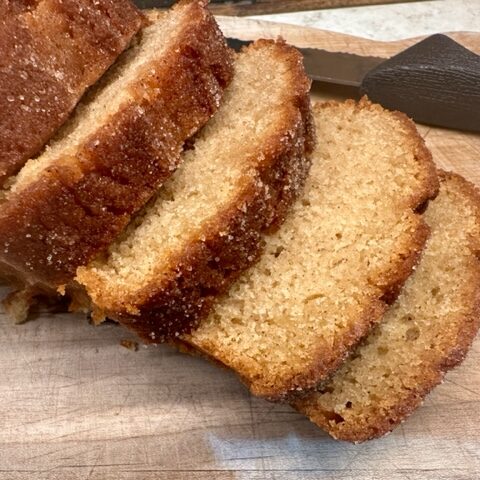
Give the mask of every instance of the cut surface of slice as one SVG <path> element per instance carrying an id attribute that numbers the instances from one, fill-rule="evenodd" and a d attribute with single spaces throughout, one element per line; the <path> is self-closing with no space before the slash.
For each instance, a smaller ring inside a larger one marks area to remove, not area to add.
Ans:
<path id="1" fill-rule="evenodd" d="M 233 369 L 255 394 L 274 400 L 281 400 L 295 392 L 313 388 L 339 367 L 348 353 L 382 316 L 388 304 L 392 302 L 415 264 L 427 238 L 428 230 L 421 217 L 415 211 L 436 194 L 438 183 L 431 157 L 413 123 L 402 114 L 389 112 L 363 99 L 359 104 L 354 102 L 318 104 L 314 109 L 318 141 L 305 191 L 278 232 L 267 237 L 265 253 L 256 266 L 243 275 L 226 296 L 218 301 L 209 317 L 190 335 L 182 337 L 183 344 Z"/>
<path id="2" fill-rule="evenodd" d="M 238 274 L 256 260 L 262 246 L 262 232 L 279 224 L 304 183 L 310 163 L 307 157 L 313 148 L 314 134 L 308 93 L 310 85 L 304 71 L 300 53 L 282 42 L 258 41 L 236 57 L 234 79 L 226 92 L 221 108 L 196 138 L 193 149 L 186 151 L 181 167 L 159 192 L 158 196 L 132 224 L 122 237 L 109 248 L 108 255 L 78 270 L 77 280 L 91 299 L 96 316 L 116 319 L 136 332 L 145 340 L 156 343 L 191 329 L 208 311 L 214 299 L 228 288 Z"/>
<path id="3" fill-rule="evenodd" d="M 322 386 L 321 390 L 297 401 L 294 406 L 335 438 L 358 442 L 381 436 L 389 432 L 419 406 L 428 392 L 443 380 L 445 372 L 462 361 L 478 330 L 480 301 L 480 194 L 471 184 L 458 175 L 444 172 L 441 176 L 440 194 L 428 207 L 425 218 L 432 232 L 421 260 L 395 304 L 386 314 L 382 321 L 333 377 Z"/>
<path id="4" fill-rule="evenodd" d="M 149 12 L 149 23 L 135 39 L 132 45 L 79 105 L 70 119 L 42 155 L 29 161 L 5 191 L 0 213 L 0 263 L 4 274 L 19 280 L 25 285 L 57 289 L 72 280 L 78 266 L 86 264 L 109 245 L 178 166 L 185 141 L 198 131 L 218 109 L 224 89 L 232 77 L 232 54 L 203 0 L 184 0 L 165 13 Z"/>
<path id="5" fill-rule="evenodd" d="M 142 15 L 129 0 L 42 0 L 23 2 L 16 0 L 3 0 L 0 5 L 0 160 L 0 185 L 16 173 L 28 159 L 37 154 L 67 118 L 87 88 L 97 81 L 127 46 L 142 24 Z"/>

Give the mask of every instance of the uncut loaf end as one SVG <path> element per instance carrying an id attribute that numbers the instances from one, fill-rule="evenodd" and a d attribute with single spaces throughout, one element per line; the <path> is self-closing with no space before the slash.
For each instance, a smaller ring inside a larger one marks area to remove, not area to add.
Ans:
<path id="1" fill-rule="evenodd" d="M 352 102 L 318 104 L 314 109 L 318 139 L 310 175 L 303 194 L 278 232 L 266 238 L 265 253 L 257 264 L 239 279 L 229 293 L 216 303 L 211 313 L 194 332 L 178 340 L 184 348 L 197 351 L 234 370 L 256 395 L 277 401 L 312 388 L 336 371 L 351 350 L 381 318 L 387 307 L 395 298 L 416 262 L 428 236 L 428 227 L 416 211 L 437 194 L 438 180 L 431 157 L 413 123 L 402 114 L 387 111 L 365 99 L 358 103 Z"/>
<path id="2" fill-rule="evenodd" d="M 299 51 L 281 42 L 258 41 L 236 56 L 234 79 L 226 92 L 221 108 L 197 137 L 191 150 L 186 151 L 181 167 L 159 192 L 158 197 L 134 220 L 125 234 L 109 248 L 107 258 L 100 258 L 79 269 L 77 278 L 97 319 L 114 318 L 140 335 L 145 341 L 158 342 L 169 339 L 194 328 L 208 312 L 214 300 L 229 288 L 239 274 L 257 260 L 262 246 L 264 233 L 282 222 L 286 212 L 303 186 L 310 165 L 309 156 L 315 143 L 309 96 L 310 83 L 304 71 Z M 79 296 L 77 292 L 77 302 L 86 303 Z"/>
<path id="3" fill-rule="evenodd" d="M 440 195 L 428 206 L 425 218 L 432 232 L 421 260 L 395 304 L 386 314 L 382 321 L 333 377 L 321 387 L 319 391 L 297 401 L 294 406 L 336 439 L 358 442 L 382 436 L 399 424 L 422 403 L 429 391 L 443 381 L 445 373 L 463 360 L 478 330 L 480 323 L 480 192 L 460 176 L 450 173 L 441 173 Z"/>
<path id="4" fill-rule="evenodd" d="M 104 250 L 128 224 L 132 216 L 140 209 L 175 170 L 179 162 L 184 143 L 203 126 L 219 107 L 223 92 L 232 77 L 232 55 L 213 17 L 207 9 L 205 1 L 183 0 L 169 11 L 148 13 L 149 25 L 142 29 L 132 45 L 79 105 L 74 114 L 43 154 L 27 163 L 5 191 L 0 211 L 0 264 L 2 272 L 27 287 L 27 291 L 38 289 L 62 289 L 75 275 L 78 266 L 85 265 Z"/>
<path id="5" fill-rule="evenodd" d="M 129 0 L 33 0 L 28 2 L 16 0 L 3 0 L 0 5 L 0 186 L 11 176 L 15 175 L 28 159 L 37 154 L 67 118 L 87 88 L 95 83 L 128 45 L 143 23 L 143 16 Z"/>

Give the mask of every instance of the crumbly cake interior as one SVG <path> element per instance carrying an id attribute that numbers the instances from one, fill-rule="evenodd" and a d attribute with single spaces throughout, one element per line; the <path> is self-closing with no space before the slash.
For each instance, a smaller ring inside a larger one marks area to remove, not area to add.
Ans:
<path id="1" fill-rule="evenodd" d="M 128 50 L 121 55 L 117 61 L 102 78 L 86 95 L 76 108 L 74 113 L 45 150 L 40 156 L 27 162 L 18 175 L 9 182 L 10 189 L 7 194 L 18 192 L 38 177 L 44 169 L 57 162 L 70 162 L 75 159 L 76 150 L 99 128 L 109 122 L 108 118 L 116 113 L 122 105 L 132 99 L 135 91 L 132 87 L 138 82 L 139 74 L 143 68 L 148 68 L 149 63 L 156 58 L 160 57 L 168 49 L 183 27 L 182 20 L 187 12 L 187 8 L 176 8 L 161 14 L 151 14 L 152 24 L 141 30 Z"/>
<path id="2" fill-rule="evenodd" d="M 213 312 L 194 333 L 183 338 L 189 344 L 235 370 L 250 386 L 253 392 L 262 395 L 288 388 L 289 383 L 320 361 L 328 361 L 346 343 L 345 336 L 366 315 L 373 314 L 371 307 L 382 296 L 378 279 L 385 279 L 385 274 L 396 270 L 401 256 L 405 255 L 420 220 L 408 207 L 415 192 L 424 188 L 426 169 L 422 170 L 415 156 L 415 140 L 396 116 L 376 107 L 358 109 L 351 103 L 315 109 L 318 144 L 303 197 L 297 202 L 282 228 L 266 240 L 266 252 L 256 266 L 244 274 L 225 297 L 218 302 Z"/>
<path id="3" fill-rule="evenodd" d="M 441 379 L 441 371 L 448 363 L 447 358 L 459 348 L 465 349 L 468 345 L 462 345 L 462 335 L 471 336 L 471 325 L 476 315 L 480 266 L 472 247 L 473 239 L 477 249 L 480 241 L 480 209 L 465 193 L 465 185 L 455 179 L 448 179 L 442 183 L 439 196 L 430 205 L 425 215 L 432 232 L 422 259 L 394 306 L 388 311 L 381 323 L 321 391 L 298 403 L 299 408 L 335 436 L 347 439 L 362 440 L 385 433 L 402 419 L 402 407 L 407 412 L 421 401 L 422 396 Z"/>
<path id="4" fill-rule="evenodd" d="M 185 152 L 182 164 L 168 182 L 160 189 L 157 199 L 137 217 L 120 239 L 109 247 L 107 260 L 101 259 L 78 271 L 77 280 L 85 285 L 89 294 L 97 301 L 97 291 L 103 305 L 118 302 L 123 296 L 136 291 L 154 278 L 156 285 L 161 284 L 162 277 L 170 274 L 171 264 L 175 265 L 175 255 L 182 255 L 189 242 L 200 239 L 209 228 L 209 222 L 217 220 L 222 208 L 229 208 L 233 199 L 258 179 L 257 165 L 263 158 L 258 149 L 265 149 L 271 135 L 277 135 L 282 128 L 282 106 L 286 98 L 283 86 L 290 83 L 289 63 L 279 62 L 272 52 L 273 46 L 265 48 L 251 48 L 236 57 L 234 79 L 226 91 L 219 110 L 197 137 L 193 149 Z"/>

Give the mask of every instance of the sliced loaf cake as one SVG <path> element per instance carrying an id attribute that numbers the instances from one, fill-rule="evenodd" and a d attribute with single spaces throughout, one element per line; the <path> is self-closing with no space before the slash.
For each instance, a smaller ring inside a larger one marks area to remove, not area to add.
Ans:
<path id="1" fill-rule="evenodd" d="M 411 272 L 426 241 L 428 230 L 420 215 L 415 212 L 437 193 L 437 176 L 429 153 L 414 126 L 403 114 L 388 112 L 364 99 L 358 104 L 352 101 L 317 105 L 314 110 L 318 140 L 304 194 L 296 203 L 282 228 L 266 239 L 265 253 L 256 266 L 244 274 L 195 332 L 181 337 L 184 347 L 195 350 L 233 369 L 250 388 L 254 394 L 274 400 L 280 400 L 295 392 L 313 388 L 338 368 L 350 351 L 381 317 Z"/>
<path id="2" fill-rule="evenodd" d="M 421 261 L 394 305 L 387 313 L 383 320 L 334 376 L 316 392 L 298 401 L 293 405 L 335 438 L 358 442 L 381 436 L 390 431 L 420 405 L 428 392 L 443 380 L 445 372 L 462 361 L 479 327 L 480 291 L 480 193 L 462 177 L 452 174 L 441 174 L 440 195 L 430 205 L 424 216 L 432 231 Z"/>
<path id="3" fill-rule="evenodd" d="M 143 29 L 132 46 L 78 106 L 73 116 L 42 155 L 28 162 L 5 191 L 0 211 L 0 267 L 3 273 L 35 288 L 60 288 L 74 277 L 77 267 L 86 264 L 107 247 L 128 224 L 132 215 L 142 208 L 156 190 L 176 170 L 185 141 L 206 123 L 219 106 L 225 88 L 232 76 L 232 54 L 203 0 L 180 1 L 171 11 L 149 14 L 150 25 Z"/>
<path id="4" fill-rule="evenodd" d="M 304 72 L 301 56 L 295 49 L 280 42 L 258 41 L 236 57 L 234 78 L 226 93 L 221 108 L 196 139 L 193 149 L 186 151 L 182 166 L 160 191 L 157 198 L 134 221 L 122 237 L 109 248 L 107 255 L 78 270 L 77 280 L 88 297 L 87 306 L 92 304 L 96 319 L 107 317 L 116 319 L 136 332 L 146 341 L 158 342 L 192 329 L 208 312 L 215 298 L 225 292 L 240 272 L 255 262 L 261 249 L 262 233 L 280 223 L 304 182 L 310 163 L 307 158 L 313 147 L 314 135 L 309 96 L 310 83 Z M 85 304 L 85 298 L 77 290 L 76 303 Z"/>
<path id="5" fill-rule="evenodd" d="M 28 159 L 37 154 L 55 132 L 65 121 L 87 88 L 101 76 L 127 46 L 142 24 L 142 15 L 129 0 L 3 0 L 0 5 L 0 185 L 10 176 L 16 174 Z"/>

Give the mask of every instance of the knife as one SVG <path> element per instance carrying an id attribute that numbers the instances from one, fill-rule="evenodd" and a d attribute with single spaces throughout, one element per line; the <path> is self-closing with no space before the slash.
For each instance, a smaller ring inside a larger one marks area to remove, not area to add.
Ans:
<path id="1" fill-rule="evenodd" d="M 444 34 L 434 34 L 389 59 L 345 53 L 338 53 L 312 48 L 299 48 L 304 58 L 304 64 L 308 75 L 315 81 L 344 85 L 358 88 L 361 95 L 367 95 L 371 101 L 378 103 L 389 109 L 402 111 L 418 122 L 449 128 L 480 132 L 480 56 L 467 49 Z M 233 49 L 238 50 L 252 42 L 228 38 L 228 43 Z"/>

